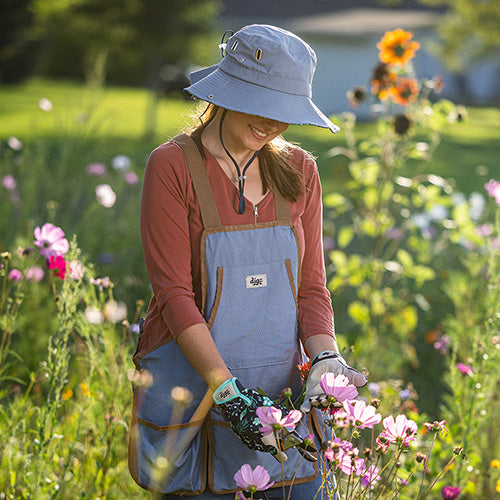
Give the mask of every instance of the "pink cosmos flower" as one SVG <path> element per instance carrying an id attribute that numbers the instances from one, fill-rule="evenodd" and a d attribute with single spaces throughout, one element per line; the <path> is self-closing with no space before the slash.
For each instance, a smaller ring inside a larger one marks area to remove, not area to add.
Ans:
<path id="1" fill-rule="evenodd" d="M 37 226 L 34 231 L 34 235 L 35 239 L 34 244 L 40 248 L 40 254 L 48 259 L 52 255 L 65 255 L 69 249 L 69 244 L 62 229 L 50 223 L 46 223 L 41 228 Z"/>
<path id="2" fill-rule="evenodd" d="M 302 417 L 302 413 L 298 410 L 292 410 L 284 417 L 282 417 L 282 411 L 274 406 L 265 407 L 257 407 L 256 414 L 263 426 L 259 429 L 263 434 L 265 436 L 270 434 L 275 431 L 279 431 L 284 427 L 289 430 L 293 430 Z"/>
<path id="3" fill-rule="evenodd" d="M 47 261 L 47 265 L 48 269 L 52 270 L 55 277 L 58 277 L 62 280 L 64 280 L 66 276 L 66 262 L 61 255 L 51 255 Z"/>
<path id="4" fill-rule="evenodd" d="M 500 207 L 500 182 L 497 181 L 493 179 L 490 179 L 490 181 L 484 185 L 485 189 L 489 196 L 491 196 Z"/>
<path id="5" fill-rule="evenodd" d="M 436 432 L 440 432 L 442 436 L 446 436 L 448 434 L 448 430 L 446 426 L 446 420 L 441 420 L 443 421 L 434 421 L 431 425 L 431 423 L 426 422 L 423 424 L 426 428 L 429 431 Z"/>
<path id="6" fill-rule="evenodd" d="M 472 376 L 474 372 L 473 367 L 469 365 L 460 362 L 456 364 L 456 367 L 458 370 L 459 371 L 465 375 L 467 375 Z"/>
<path id="7" fill-rule="evenodd" d="M 69 262 L 69 274 L 70 278 L 74 280 L 78 280 L 82 278 L 84 274 L 84 270 L 83 265 L 80 261 L 76 260 Z"/>
<path id="8" fill-rule="evenodd" d="M 446 354 L 449 345 L 451 341 L 449 337 L 445 335 L 444 335 L 438 339 L 433 345 L 434 348 L 439 351 L 442 355 Z"/>
<path id="9" fill-rule="evenodd" d="M 459 487 L 448 486 L 444 486 L 441 492 L 443 499 L 446 500 L 455 500 L 460 495 L 461 491 Z"/>
<path id="10" fill-rule="evenodd" d="M 11 174 L 8 174 L 3 176 L 2 181 L 2 186 L 9 191 L 13 191 L 17 186 L 17 183 L 15 179 Z"/>
<path id="11" fill-rule="evenodd" d="M 476 228 L 476 232 L 478 235 L 486 237 L 491 235 L 493 232 L 493 227 L 492 225 L 488 223 L 483 223 L 485 224 L 478 225 Z"/>
<path id="12" fill-rule="evenodd" d="M 375 465 L 370 465 L 366 470 L 362 478 L 362 487 L 366 487 L 370 490 L 374 489 L 376 483 L 382 479 L 380 475 L 379 470 Z"/>
<path id="13" fill-rule="evenodd" d="M 22 272 L 20 270 L 13 268 L 8 274 L 8 278 L 9 280 L 18 282 L 22 280 L 23 276 Z"/>
<path id="14" fill-rule="evenodd" d="M 135 185 L 138 183 L 139 179 L 138 175 L 135 172 L 129 171 L 124 174 L 124 178 L 128 185 Z"/>
<path id="15" fill-rule="evenodd" d="M 234 479 L 238 487 L 244 489 L 252 494 L 258 491 L 266 490 L 275 483 L 270 481 L 270 477 L 267 471 L 264 467 L 257 465 L 253 471 L 252 468 L 249 464 L 245 464 L 234 474 Z"/>
<path id="16" fill-rule="evenodd" d="M 410 442 L 415 439 L 414 437 L 418 429 L 417 425 L 414 421 L 409 419 L 404 415 L 400 414 L 395 418 L 391 415 L 383 419 L 383 423 L 385 430 L 381 432 L 380 437 L 383 437 L 392 443 L 399 443 L 404 447 L 408 447 Z"/>
<path id="17" fill-rule="evenodd" d="M 88 164 L 86 167 L 86 171 L 88 175 L 97 176 L 102 176 L 106 174 L 106 166 L 102 163 L 93 162 L 93 163 Z"/>
<path id="18" fill-rule="evenodd" d="M 359 450 L 350 443 L 336 438 L 330 443 L 330 447 L 325 451 L 324 455 L 325 459 L 329 461 L 341 470 L 344 474 L 349 475 L 354 473 L 359 476 L 363 474 L 366 469 L 366 467 L 363 459 L 358 457 Z"/>
<path id="19" fill-rule="evenodd" d="M 43 269 L 39 266 L 32 266 L 26 270 L 26 280 L 28 281 L 35 282 L 39 282 L 43 279 L 44 275 L 45 274 Z"/>
<path id="20" fill-rule="evenodd" d="M 356 387 L 349 382 L 348 378 L 341 374 L 336 375 L 332 373 L 328 372 L 321 376 L 320 385 L 324 393 L 332 399 L 331 402 L 337 402 L 342 403 L 347 400 L 354 399 L 358 394 Z"/>
<path id="21" fill-rule="evenodd" d="M 354 405 L 348 401 L 344 401 L 343 404 L 345 410 L 353 424 L 361 429 L 366 428 L 373 428 L 374 425 L 380 422 L 382 416 L 376 413 L 375 407 L 371 405 L 367 405 L 363 400 L 357 400 Z"/>

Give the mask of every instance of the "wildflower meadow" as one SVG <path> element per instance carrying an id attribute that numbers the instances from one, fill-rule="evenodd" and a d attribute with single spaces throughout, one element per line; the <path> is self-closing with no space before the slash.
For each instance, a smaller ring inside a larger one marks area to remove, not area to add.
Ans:
<path id="1" fill-rule="evenodd" d="M 413 66 L 421 45 L 410 32 L 399 29 L 386 33 L 378 44 L 379 58 L 367 72 L 367 82 L 348 91 L 345 112 L 335 117 L 343 132 L 335 141 L 296 136 L 316 154 L 324 190 L 324 243 L 328 285 L 332 295 L 339 346 L 347 362 L 367 373 L 369 383 L 363 388 L 352 387 L 344 376 L 326 373 L 320 381 L 326 398 L 314 404 L 321 417 L 317 436 L 306 437 L 306 449 L 315 450 L 322 484 L 314 499 L 500 499 L 500 370 L 500 164 L 481 165 L 482 177 L 468 164 L 473 190 L 461 191 L 451 175 L 436 171 L 436 158 L 449 133 L 467 124 L 468 109 L 441 97 L 441 78 L 421 79 Z M 151 498 L 133 482 L 128 470 L 127 446 L 134 384 L 148 385 L 147 373 L 137 373 L 132 362 L 142 317 L 151 293 L 142 258 L 138 224 L 142 171 L 155 142 L 142 142 L 138 149 L 114 139 L 108 145 L 93 117 L 99 107 L 90 99 L 85 111 L 54 119 L 52 135 L 0 137 L 0 499 L 94 499 Z M 284 392 L 282 404 L 290 406 L 288 416 L 264 407 L 257 411 L 263 435 L 274 434 L 279 443 L 298 424 L 301 395 Z M 274 486 L 266 469 L 234 463 L 235 499 L 261 498 L 260 492 Z M 57 112 L 50 95 L 40 95 L 36 110 L 44 116 Z M 364 106 L 371 110 L 373 121 L 358 124 L 354 111 Z M 172 403 L 182 411 L 191 399 L 173 394 Z M 192 111 L 193 105 L 172 100 L 171 108 Z M 297 367 L 304 380 L 309 376 L 310 360 Z M 165 457 L 158 457 L 158 468 L 169 475 Z M 328 172 L 341 167 L 341 182 L 337 182 Z M 282 491 L 285 500 L 294 485 Z M 167 140 L 172 128 L 157 141 Z"/>

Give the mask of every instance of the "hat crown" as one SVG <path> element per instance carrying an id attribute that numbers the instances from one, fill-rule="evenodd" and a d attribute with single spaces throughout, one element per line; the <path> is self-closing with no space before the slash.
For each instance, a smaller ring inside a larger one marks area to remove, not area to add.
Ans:
<path id="1" fill-rule="evenodd" d="M 311 97 L 312 93 L 312 82 L 316 64 L 316 56 L 313 50 L 308 44 L 292 33 L 277 27 L 266 25 L 251 25 L 243 28 L 228 39 L 223 59 L 219 64 L 219 69 L 232 76 L 253 84 L 266 87 L 273 90 Z"/>

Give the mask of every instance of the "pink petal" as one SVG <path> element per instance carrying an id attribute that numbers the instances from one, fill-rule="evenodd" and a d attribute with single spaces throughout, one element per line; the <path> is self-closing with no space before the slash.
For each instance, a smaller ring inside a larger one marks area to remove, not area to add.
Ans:
<path id="1" fill-rule="evenodd" d="M 272 406 L 267 407 L 257 407 L 256 414 L 262 424 L 267 425 L 279 424 L 281 422 L 282 414 L 281 410 Z"/>

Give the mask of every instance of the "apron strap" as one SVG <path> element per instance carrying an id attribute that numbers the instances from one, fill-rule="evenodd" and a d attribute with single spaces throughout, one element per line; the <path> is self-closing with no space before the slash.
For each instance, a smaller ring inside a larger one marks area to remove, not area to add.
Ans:
<path id="1" fill-rule="evenodd" d="M 273 191 L 275 202 L 275 213 L 277 221 L 284 221 L 287 223 L 291 224 L 291 220 L 290 207 L 289 201 L 281 195 L 280 191 Z"/>
<path id="2" fill-rule="evenodd" d="M 183 151 L 192 180 L 197 198 L 199 203 L 204 229 L 221 227 L 221 221 L 206 169 L 200 153 L 193 139 L 188 134 L 180 134 L 172 139 Z"/>

